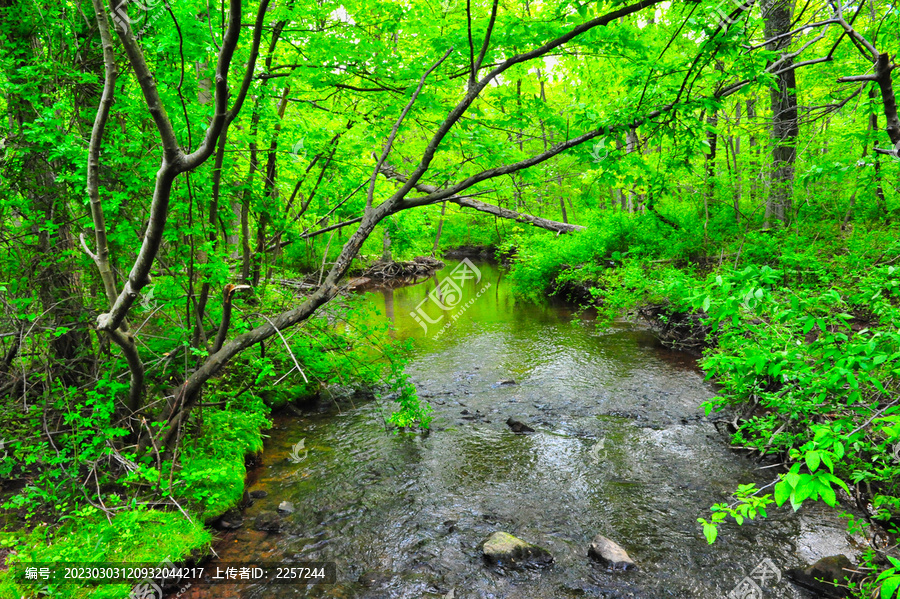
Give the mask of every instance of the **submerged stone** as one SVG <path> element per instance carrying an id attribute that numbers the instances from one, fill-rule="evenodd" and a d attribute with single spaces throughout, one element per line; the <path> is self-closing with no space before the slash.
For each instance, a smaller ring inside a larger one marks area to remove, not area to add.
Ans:
<path id="1" fill-rule="evenodd" d="M 277 532 L 281 530 L 282 524 L 280 515 L 274 512 L 261 512 L 256 518 L 254 522 L 254 527 L 256 530 L 270 532 Z"/>
<path id="2" fill-rule="evenodd" d="M 526 542 L 508 533 L 499 531 L 491 534 L 482 545 L 482 552 L 484 557 L 489 563 L 494 564 L 514 567 L 525 566 L 547 566 L 553 562 L 553 558 L 549 551 L 541 547 Z"/>
<path id="3" fill-rule="evenodd" d="M 529 426 L 521 421 L 510 416 L 506 422 L 510 429 L 515 433 L 535 432 L 534 429 Z"/>
<path id="4" fill-rule="evenodd" d="M 240 511 L 233 509 L 231 509 L 221 516 L 217 523 L 218 527 L 222 529 L 235 529 L 240 528 L 243 524 L 243 518 Z"/>
<path id="5" fill-rule="evenodd" d="M 278 506 L 278 511 L 284 513 L 293 513 L 295 510 L 293 503 L 286 501 L 282 501 Z"/>
<path id="6" fill-rule="evenodd" d="M 615 570 L 624 570 L 635 569 L 636 565 L 624 549 L 611 540 L 601 535 L 597 535 L 593 540 L 588 550 L 589 557 Z"/>

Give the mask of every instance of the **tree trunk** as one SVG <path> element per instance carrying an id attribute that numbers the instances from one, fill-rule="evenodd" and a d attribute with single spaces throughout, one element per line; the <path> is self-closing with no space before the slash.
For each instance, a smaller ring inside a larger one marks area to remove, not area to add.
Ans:
<path id="1" fill-rule="evenodd" d="M 771 185 L 766 207 L 766 224 L 769 225 L 772 218 L 786 225 L 791 218 L 794 175 L 794 166 L 796 158 L 796 140 L 799 134 L 796 89 L 796 72 L 792 69 L 777 75 L 776 85 L 770 92 L 772 111 L 772 160 L 770 181 Z M 790 32 L 794 0 L 772 0 L 766 8 L 765 32 L 767 39 Z M 787 36 L 767 46 L 771 50 L 777 50 L 789 46 L 791 37 Z M 778 69 L 784 69 L 793 65 L 793 59 L 787 59 Z"/>
<path id="2" fill-rule="evenodd" d="M 709 128 L 707 132 L 707 141 L 709 145 L 709 151 L 706 157 L 706 183 L 704 197 L 704 236 L 706 239 L 709 219 L 709 204 L 714 198 L 715 191 L 716 161 L 718 138 L 716 128 L 718 125 L 718 112 L 712 112 L 707 118 L 707 124 Z"/>
<path id="3" fill-rule="evenodd" d="M 57 371 L 66 384 L 75 384 L 91 367 L 85 351 L 91 346 L 87 327 L 80 324 L 86 313 L 77 281 L 78 274 L 65 264 L 75 245 L 70 225 L 73 220 L 68 203 L 67 184 L 59 182 L 50 154 L 55 149 L 24 141 L 25 132 L 33 126 L 39 129 L 45 125 L 36 122 L 36 117 L 49 107 L 55 96 L 55 88 L 30 80 L 30 64 L 48 62 L 49 58 L 39 56 L 44 50 L 41 41 L 21 28 L 11 28 L 6 40 L 6 49 L 0 52 L 7 55 L 3 63 L 12 67 L 5 75 L 7 82 L 6 109 L 9 115 L 11 140 L 23 157 L 18 175 L 7 183 L 28 201 L 31 216 L 30 231 L 35 238 L 37 251 L 32 254 L 30 264 L 22 264 L 33 273 L 31 280 L 43 312 L 41 325 L 47 327 L 64 327 L 68 330 L 51 338 L 50 344 Z M 28 11 L 16 0 L 0 0 L 0 7 L 14 11 Z M 30 98 L 41 98 L 44 106 L 35 106 Z"/>

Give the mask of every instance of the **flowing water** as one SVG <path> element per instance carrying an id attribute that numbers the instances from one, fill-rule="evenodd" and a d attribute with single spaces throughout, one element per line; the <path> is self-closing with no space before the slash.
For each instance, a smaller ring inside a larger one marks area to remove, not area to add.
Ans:
<path id="1" fill-rule="evenodd" d="M 775 472 L 733 452 L 700 405 L 714 394 L 692 357 L 663 349 L 646 329 L 626 322 L 599 329 L 591 317 L 563 305 L 532 305 L 515 302 L 500 268 L 478 263 L 481 280 L 468 279 L 459 291 L 445 284 L 435 301 L 427 296 L 457 266 L 452 261 L 435 279 L 410 287 L 372 292 L 369 296 L 394 323 L 397 337 L 414 339 L 414 356 L 407 369 L 420 393 L 436 410 L 430 434 L 386 434 L 382 406 L 375 402 L 277 419 L 251 489 L 269 493 L 245 510 L 245 527 L 225 534 L 215 548 L 222 562 L 257 560 L 269 562 L 334 561 L 338 565 L 336 585 L 234 585 L 190 589 L 183 597 L 542 598 L 574 597 L 721 598 L 765 559 L 779 572 L 763 586 L 763 598 L 810 598 L 780 574 L 824 556 L 849 552 L 843 521 L 824 508 L 771 509 L 767 520 L 724 526 L 715 545 L 709 547 L 696 520 L 743 482 L 770 483 Z M 477 545 L 498 529 L 549 549 L 556 561 L 550 568 L 505 572 L 485 566 Z M 587 546 L 597 533 L 619 542 L 639 565 L 636 571 L 610 572 L 587 559 Z M 297 511 L 284 516 L 281 533 L 253 531 L 254 517 L 290 500 Z M 514 435 L 504 422 L 511 416 L 530 424 L 537 432 Z M 299 464 L 289 459 L 292 447 L 302 439 L 308 454 Z M 420 307 L 419 316 L 428 332 L 409 314 Z"/>

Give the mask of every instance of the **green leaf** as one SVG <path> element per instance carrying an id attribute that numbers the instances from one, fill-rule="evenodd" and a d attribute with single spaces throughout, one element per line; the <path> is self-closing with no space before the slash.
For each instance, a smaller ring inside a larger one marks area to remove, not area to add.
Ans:
<path id="1" fill-rule="evenodd" d="M 792 488 L 796 488 L 796 487 L 800 481 L 800 475 L 794 472 L 790 472 L 782 476 L 783 480 Z"/>
<path id="2" fill-rule="evenodd" d="M 819 492 L 823 501 L 830 507 L 834 507 L 837 501 L 835 492 L 827 483 L 819 485 Z"/>
<path id="3" fill-rule="evenodd" d="M 843 444 L 839 441 L 835 441 L 833 446 L 835 458 L 841 459 L 844 455 L 845 450 Z"/>
<path id="4" fill-rule="evenodd" d="M 888 578 L 882 582 L 880 592 L 880 599 L 893 599 L 897 591 L 898 587 L 900 587 L 900 576 L 895 575 Z"/>
<path id="5" fill-rule="evenodd" d="M 703 532 L 709 544 L 713 544 L 717 537 L 718 532 L 717 527 L 713 524 L 703 521 Z"/>
<path id="6" fill-rule="evenodd" d="M 777 506 L 781 506 L 787 501 L 791 494 L 793 489 L 787 482 L 781 481 L 775 485 L 774 494 L 774 498 Z"/>
<path id="7" fill-rule="evenodd" d="M 815 320 L 812 318 L 807 318 L 805 321 L 803 328 L 803 334 L 805 335 L 809 333 L 812 329 L 815 324 Z"/>
<path id="8" fill-rule="evenodd" d="M 815 472 L 818 468 L 820 464 L 820 459 L 818 451 L 811 451 L 806 454 L 805 459 L 807 466 L 811 472 Z"/>

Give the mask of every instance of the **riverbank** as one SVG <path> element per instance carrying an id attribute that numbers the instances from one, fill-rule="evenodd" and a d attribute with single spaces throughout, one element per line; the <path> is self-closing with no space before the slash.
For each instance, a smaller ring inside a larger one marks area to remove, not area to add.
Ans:
<path id="1" fill-rule="evenodd" d="M 900 244 L 893 228 L 813 230 L 760 231 L 712 241 L 703 239 L 701 231 L 675 230 L 648 216 L 621 215 L 553 246 L 523 238 L 511 275 L 522 295 L 559 292 L 611 316 L 629 311 L 650 321 L 669 345 L 702 352 L 701 367 L 722 388 L 718 396 L 706 404 L 708 414 L 727 407 L 738 412 L 733 422 L 732 444 L 765 460 L 783 464 L 782 474 L 763 487 L 744 488 L 731 502 L 715 504 L 703 527 L 712 542 L 721 523 L 736 516 L 744 522 L 748 512 L 763 515 L 766 506 L 818 501 L 839 509 L 841 501 L 865 515 L 848 521 L 850 530 L 868 530 L 870 551 L 864 561 L 870 573 L 858 586 L 863 595 L 877 588 L 875 572 L 885 571 L 892 576 L 890 557 L 895 559 L 900 507 L 900 472 L 897 392 L 900 387 L 900 307 Z"/>
<path id="2" fill-rule="evenodd" d="M 258 461 L 273 414 L 289 405 L 314 399 L 341 402 L 347 388 L 365 388 L 386 396 L 403 387 L 404 350 L 391 341 L 386 324 L 376 321 L 369 308 L 352 297 L 343 297 L 305 328 L 306 334 L 287 343 L 261 347 L 261 357 L 237 359 L 205 392 L 203 404 L 184 428 L 176 452 L 137 456 L 132 446 L 91 436 L 80 436 L 74 413 L 84 418 L 85 406 L 94 405 L 95 426 L 102 427 L 101 416 L 114 421 L 113 394 L 76 394 L 45 419 L 59 423 L 55 459 L 29 460 L 28 456 L 45 455 L 41 448 L 18 438 L 16 431 L 7 427 L 24 419 L 18 413 L 4 419 L 0 439 L 14 439 L 2 449 L 6 469 L 0 496 L 3 517 L 0 550 L 4 565 L 0 573 L 0 599 L 18 599 L 49 594 L 56 598 L 102 597 L 111 599 L 129 597 L 133 585 L 46 582 L 26 579 L 22 563 L 140 563 L 151 568 L 166 563 L 193 565 L 208 559 L 210 545 L 223 515 L 249 502 L 245 490 L 248 470 Z M 280 293 L 269 292 L 269 302 L 293 301 L 291 287 Z M 68 430 L 60 423 L 68 421 L 76 424 Z M 298 360 L 303 366 L 302 374 L 294 368 Z"/>

